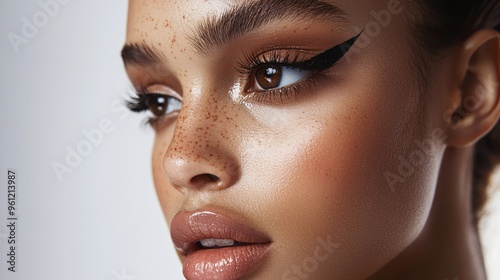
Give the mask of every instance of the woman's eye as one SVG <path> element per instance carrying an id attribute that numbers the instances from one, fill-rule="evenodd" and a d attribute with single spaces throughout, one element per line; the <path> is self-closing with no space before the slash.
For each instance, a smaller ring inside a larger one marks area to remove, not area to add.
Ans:
<path id="1" fill-rule="evenodd" d="M 171 113 L 175 111 L 179 111 L 181 109 L 182 103 L 179 99 L 169 96 L 161 94 L 150 94 L 152 93 L 143 95 L 145 99 L 145 104 L 148 110 L 156 117 L 160 117 L 167 114 Z"/>
<path id="2" fill-rule="evenodd" d="M 291 67 L 287 66 L 277 65 L 265 65 L 257 68 L 254 72 L 253 76 L 254 84 L 250 89 L 254 91 L 263 91 L 281 88 L 291 85 L 297 82 L 310 75 L 311 71 L 304 70 Z"/>

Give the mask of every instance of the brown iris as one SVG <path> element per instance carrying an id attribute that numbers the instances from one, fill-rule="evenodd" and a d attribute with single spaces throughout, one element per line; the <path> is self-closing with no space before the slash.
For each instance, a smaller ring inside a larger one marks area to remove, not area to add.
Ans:
<path id="1" fill-rule="evenodd" d="M 258 84 L 261 88 L 265 90 L 270 89 L 277 88 L 280 84 L 282 80 L 282 67 L 280 66 L 271 65 L 267 65 L 257 69 L 255 73 L 255 78 Z"/>
<path id="2" fill-rule="evenodd" d="M 156 116 L 162 116 L 165 112 L 167 108 L 168 104 L 167 103 L 167 98 L 159 96 L 156 96 L 152 95 L 148 100 L 148 106 L 149 106 L 152 113 Z"/>

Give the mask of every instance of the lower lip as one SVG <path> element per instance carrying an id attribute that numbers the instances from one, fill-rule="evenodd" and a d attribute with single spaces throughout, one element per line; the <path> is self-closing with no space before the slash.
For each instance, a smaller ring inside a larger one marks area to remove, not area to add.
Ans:
<path id="1" fill-rule="evenodd" d="M 186 258 L 183 267 L 183 272 L 185 277 L 190 280 L 197 280 L 222 279 L 227 280 L 238 279 L 246 275 L 266 257 L 270 244 L 252 244 L 250 245 L 213 249 L 207 249 L 199 250 L 189 254 Z"/>

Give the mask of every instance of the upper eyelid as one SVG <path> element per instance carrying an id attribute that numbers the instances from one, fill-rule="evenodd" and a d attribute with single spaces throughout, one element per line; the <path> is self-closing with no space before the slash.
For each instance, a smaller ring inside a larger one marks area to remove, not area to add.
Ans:
<path id="1" fill-rule="evenodd" d="M 300 60 L 307 56 L 306 52 L 298 50 L 271 50 L 271 51 L 257 55 L 246 54 L 243 61 L 239 63 L 236 68 L 239 73 L 247 75 L 260 66 L 270 64 L 293 67 Z"/>
<path id="2" fill-rule="evenodd" d="M 307 55 L 305 51 L 296 49 L 288 50 L 270 50 L 270 55 L 263 52 L 253 57 L 250 55 L 245 55 L 245 59 L 247 63 L 240 64 L 239 68 L 247 70 L 243 72 L 249 72 L 258 66 L 269 64 L 274 64 L 308 70 L 317 71 L 325 70 L 339 61 L 352 47 L 364 31 L 364 29 L 355 36 L 320 53 L 306 60 L 298 62 L 300 57 L 304 58 Z M 326 63 L 327 59 L 332 59 L 332 55 L 335 58 L 330 63 Z M 296 57 L 290 62 L 289 58 L 292 54 Z M 285 55 L 279 55 L 285 53 Z M 271 56 L 271 59 L 267 58 Z"/>
<path id="3" fill-rule="evenodd" d="M 168 88 L 173 91 L 172 95 L 180 99 L 183 95 L 182 86 L 178 76 L 175 72 L 171 70 L 172 65 L 168 65 L 166 62 L 162 64 L 155 64 L 157 67 L 153 65 L 143 67 L 134 65 L 125 68 L 132 85 L 136 92 L 162 93 L 164 90 L 156 89 L 160 87 Z"/>
<path id="4" fill-rule="evenodd" d="M 141 86 L 137 91 L 138 94 L 158 94 L 163 95 L 169 97 L 175 98 L 181 101 L 183 100 L 183 96 L 171 87 L 166 85 L 154 84 L 147 86 Z M 150 90 L 151 87 L 160 87 L 167 88 L 169 89 L 169 93 L 162 92 L 162 90 Z"/>

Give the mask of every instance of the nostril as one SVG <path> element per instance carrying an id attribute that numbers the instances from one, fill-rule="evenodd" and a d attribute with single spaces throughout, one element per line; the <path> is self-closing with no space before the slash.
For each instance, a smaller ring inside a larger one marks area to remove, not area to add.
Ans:
<path id="1" fill-rule="evenodd" d="M 212 174 L 206 173 L 202 174 L 201 174 L 194 176 L 191 180 L 191 184 L 199 186 L 202 186 L 213 183 L 218 183 L 220 180 L 221 179 L 217 176 Z"/>

